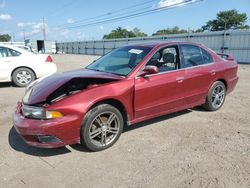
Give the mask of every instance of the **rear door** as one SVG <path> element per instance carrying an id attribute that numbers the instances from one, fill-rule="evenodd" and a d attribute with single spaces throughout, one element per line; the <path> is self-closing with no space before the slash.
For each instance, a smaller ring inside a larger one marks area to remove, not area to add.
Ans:
<path id="1" fill-rule="evenodd" d="M 1 47 L 0 45 L 0 80 L 3 81 L 8 80 L 9 78 L 10 73 L 12 66 L 11 60 L 9 58 L 8 49 L 4 47 Z"/>
<path id="2" fill-rule="evenodd" d="M 190 107 L 198 105 L 204 103 L 210 86 L 216 76 L 216 67 L 215 63 L 214 63 L 211 55 L 206 50 L 195 45 L 183 44 L 184 45 L 180 45 L 181 63 L 181 68 L 185 70 L 185 83 L 183 92 L 185 93 L 185 99 L 187 107 Z"/>
<path id="3" fill-rule="evenodd" d="M 6 47 L 1 47 L 0 45 L 0 80 L 4 81 L 6 80 L 7 82 L 10 78 L 10 75 L 13 69 L 19 65 L 20 63 L 20 61 L 19 61 L 21 53 L 16 51 L 16 50 L 11 49 Z"/>

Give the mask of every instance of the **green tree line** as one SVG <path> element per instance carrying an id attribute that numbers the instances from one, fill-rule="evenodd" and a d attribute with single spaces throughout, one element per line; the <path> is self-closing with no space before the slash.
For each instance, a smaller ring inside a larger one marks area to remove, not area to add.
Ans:
<path id="1" fill-rule="evenodd" d="M 9 42 L 11 40 L 11 36 L 7 34 L 0 34 L 0 42 Z"/>
<path id="2" fill-rule="evenodd" d="M 246 13 L 239 13 L 237 10 L 233 9 L 232 10 L 224 11 L 217 13 L 216 18 L 212 20 L 207 21 L 205 25 L 204 24 L 201 28 L 194 30 L 190 30 L 182 29 L 177 26 L 171 27 L 173 28 L 168 28 L 159 30 L 152 34 L 152 36 L 162 35 L 177 34 L 192 32 L 197 33 L 197 32 L 212 31 L 218 31 L 232 29 L 249 29 L 249 25 L 246 25 L 248 18 Z M 103 39 L 108 39 L 125 38 L 140 37 L 144 37 L 148 35 L 140 30 L 141 29 L 135 28 L 130 31 L 124 28 L 120 27 L 118 27 L 110 32 L 110 33 L 103 36 Z"/>

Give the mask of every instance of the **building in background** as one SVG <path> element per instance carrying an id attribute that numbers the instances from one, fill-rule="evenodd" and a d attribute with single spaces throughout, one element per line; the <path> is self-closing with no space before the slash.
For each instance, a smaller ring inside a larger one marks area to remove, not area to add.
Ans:
<path id="1" fill-rule="evenodd" d="M 25 42 L 0 42 L 0 44 L 12 45 L 20 47 L 27 47 L 28 50 L 28 47 L 32 51 L 39 53 L 47 53 L 49 54 L 56 53 L 56 43 L 55 41 L 51 41 L 47 40 L 46 41 L 42 40 L 25 40 Z"/>

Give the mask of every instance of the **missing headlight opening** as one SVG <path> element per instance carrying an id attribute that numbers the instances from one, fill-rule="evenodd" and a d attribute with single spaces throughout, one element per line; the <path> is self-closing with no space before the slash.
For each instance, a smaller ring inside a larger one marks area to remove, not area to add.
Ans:
<path id="1" fill-rule="evenodd" d="M 89 78 L 91 79 L 81 78 L 73 78 L 62 86 L 57 89 L 52 93 L 48 96 L 46 102 L 50 104 L 51 103 L 58 101 L 66 97 L 67 96 L 77 93 L 85 89 L 90 89 L 98 86 L 102 84 L 108 83 L 113 81 L 115 80 L 107 79 L 97 79 Z"/>

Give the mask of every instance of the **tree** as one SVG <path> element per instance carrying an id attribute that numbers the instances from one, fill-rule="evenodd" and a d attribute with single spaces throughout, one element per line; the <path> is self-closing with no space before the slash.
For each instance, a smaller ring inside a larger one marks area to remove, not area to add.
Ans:
<path id="1" fill-rule="evenodd" d="M 191 31 L 194 33 L 198 33 L 203 32 L 203 29 L 201 28 L 194 30 Z"/>
<path id="2" fill-rule="evenodd" d="M 153 36 L 160 35 L 164 35 L 175 34 L 188 33 L 188 31 L 184 29 L 180 29 L 178 26 L 174 26 L 176 27 L 164 29 L 156 31 L 157 32 L 152 34 Z"/>
<path id="3" fill-rule="evenodd" d="M 205 24 L 207 25 L 202 26 L 203 31 L 218 31 L 230 29 L 246 29 L 250 27 L 247 25 L 245 25 L 248 19 L 246 13 L 240 13 L 236 10 L 235 9 L 231 10 L 218 12 L 216 19 L 212 20 L 210 20 Z"/>
<path id="4" fill-rule="evenodd" d="M 137 27 L 132 30 L 133 31 L 128 31 L 127 29 L 120 27 L 116 28 L 117 29 L 110 31 L 112 32 L 108 34 L 103 36 L 103 39 L 111 39 L 124 38 L 141 37 L 145 37 L 148 35 L 146 34 L 139 29 Z"/>
<path id="5" fill-rule="evenodd" d="M 1 35 L 0 33 L 0 42 L 9 42 L 11 40 L 11 36 L 7 34 L 6 34 Z"/>
<path id="6" fill-rule="evenodd" d="M 132 30 L 132 31 L 136 37 L 145 37 L 148 35 L 140 31 L 140 29 L 138 29 L 137 27 Z"/>
<path id="7" fill-rule="evenodd" d="M 136 37 L 136 35 L 131 31 L 126 30 L 128 29 L 124 29 L 120 27 L 116 28 L 117 29 L 110 31 L 112 32 L 108 34 L 103 36 L 103 39 L 112 39 L 123 38 L 127 38 Z"/>

